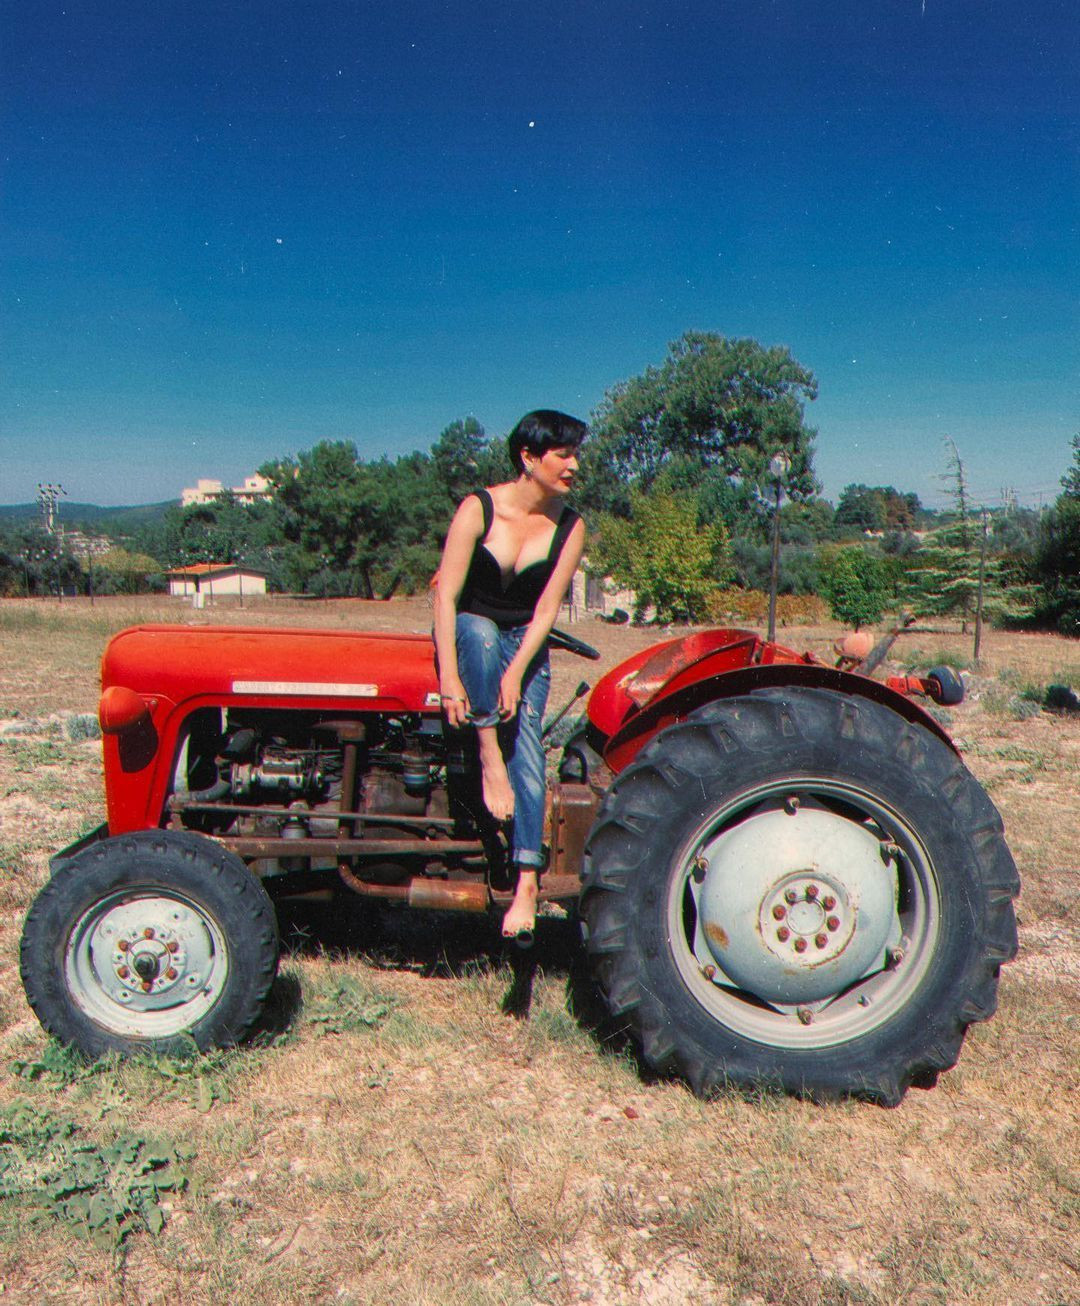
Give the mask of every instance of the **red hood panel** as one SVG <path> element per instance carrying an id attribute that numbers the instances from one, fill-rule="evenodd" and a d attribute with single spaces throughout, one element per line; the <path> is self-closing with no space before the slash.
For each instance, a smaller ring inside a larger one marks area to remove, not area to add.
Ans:
<path id="1" fill-rule="evenodd" d="M 437 710 L 437 690 L 432 639 L 421 635 L 391 635 L 297 628 L 227 627 L 195 627 L 150 624 L 121 631 L 107 646 L 102 663 L 102 688 L 119 684 L 146 696 L 160 696 L 178 704 L 195 697 L 247 702 L 262 706 L 287 702 L 290 706 L 351 706 L 369 709 L 409 711 Z"/>

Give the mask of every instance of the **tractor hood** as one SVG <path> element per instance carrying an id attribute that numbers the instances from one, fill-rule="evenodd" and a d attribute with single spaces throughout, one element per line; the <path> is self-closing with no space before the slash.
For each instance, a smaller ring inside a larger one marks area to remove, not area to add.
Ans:
<path id="1" fill-rule="evenodd" d="M 428 636 L 375 634 L 296 628 L 224 627 L 189 627 L 173 625 L 148 625 L 130 628 L 116 635 L 107 646 L 102 663 L 102 690 L 116 686 L 177 705 L 195 699 L 262 707 L 361 708 L 365 710 L 422 712 L 438 710 L 438 690 L 432 641 Z"/>

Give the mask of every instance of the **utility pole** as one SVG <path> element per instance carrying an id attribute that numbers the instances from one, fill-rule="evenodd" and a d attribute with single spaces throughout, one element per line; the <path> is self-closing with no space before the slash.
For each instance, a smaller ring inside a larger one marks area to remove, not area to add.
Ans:
<path id="1" fill-rule="evenodd" d="M 772 540 L 767 638 L 770 642 L 775 640 L 777 594 L 779 579 L 780 541 L 780 510 L 784 481 L 791 465 L 791 458 L 785 453 L 778 453 L 770 460 L 769 471 L 775 482 L 775 499 L 772 528 Z"/>
<path id="2" fill-rule="evenodd" d="M 58 601 L 62 602 L 63 596 L 59 562 L 59 556 L 62 543 L 62 534 L 58 525 L 59 512 L 58 497 L 67 493 L 62 485 L 50 483 L 38 483 L 37 501 L 43 518 L 45 533 L 52 541 L 52 550 L 57 582 Z"/>

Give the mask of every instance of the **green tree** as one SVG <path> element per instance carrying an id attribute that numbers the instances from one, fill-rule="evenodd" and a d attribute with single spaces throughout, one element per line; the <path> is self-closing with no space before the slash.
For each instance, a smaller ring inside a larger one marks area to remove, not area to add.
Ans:
<path id="1" fill-rule="evenodd" d="M 161 575 L 163 568 L 157 560 L 149 555 L 131 551 L 120 546 L 116 546 L 93 559 L 93 581 L 94 591 L 99 594 L 119 593 L 136 594 L 146 589 L 150 577 Z M 87 583 L 89 586 L 89 574 L 87 570 Z"/>
<path id="2" fill-rule="evenodd" d="M 719 469 L 729 478 L 764 490 L 771 484 L 767 467 L 773 454 L 784 450 L 792 459 L 785 489 L 791 498 L 810 496 L 816 489 L 812 467 L 813 431 L 805 426 L 803 405 L 817 395 L 816 378 L 783 347 L 766 348 L 753 339 L 729 339 L 713 333 L 689 332 L 671 344 L 663 363 L 609 389 L 593 417 L 594 440 L 588 472 L 582 479 L 582 502 L 587 506 L 610 507 L 602 498 L 619 481 L 647 489 L 669 462 L 681 458 Z"/>
<path id="3" fill-rule="evenodd" d="M 717 588 L 729 582 L 732 574 L 730 542 L 722 519 L 700 526 L 697 505 L 690 496 L 680 496 L 663 484 L 648 493 L 632 490 L 632 516 L 628 519 L 606 514 L 598 521 L 590 548 L 590 565 L 610 575 L 636 592 L 638 615 L 652 605 L 658 622 L 689 622 L 704 618 L 708 596 Z"/>
<path id="4" fill-rule="evenodd" d="M 29 595 L 55 595 L 62 590 L 79 589 L 81 578 L 79 564 L 60 536 L 47 534 L 41 526 L 35 524 L 8 527 L 0 531 L 0 596 Z"/>
<path id="5" fill-rule="evenodd" d="M 964 467 L 955 443 L 946 436 L 945 443 L 948 454 L 948 469 L 942 479 L 947 483 L 954 506 L 947 519 L 927 534 L 919 548 L 909 555 L 903 581 L 905 601 L 919 614 L 943 616 L 959 614 L 962 632 L 967 633 L 969 621 L 974 611 L 978 591 L 979 545 L 971 508 Z"/>
<path id="6" fill-rule="evenodd" d="M 1080 500 L 1080 432 L 1072 437 L 1073 463 L 1061 480 L 1063 490 L 1063 497 Z"/>
<path id="7" fill-rule="evenodd" d="M 263 465 L 258 471 L 270 482 L 281 531 L 288 544 L 284 560 L 287 583 L 322 594 L 334 593 L 374 598 L 371 568 L 377 528 L 371 506 L 371 483 L 358 459 L 355 444 L 349 441 L 324 441 L 294 458 L 285 458 Z"/>
<path id="8" fill-rule="evenodd" d="M 1062 479 L 1063 492 L 1043 518 L 1034 564 L 1034 572 L 1040 591 L 1035 617 L 1040 623 L 1050 625 L 1063 634 L 1080 637 L 1080 434 L 1072 438 L 1073 464 Z"/>
<path id="9" fill-rule="evenodd" d="M 849 547 L 838 550 L 822 568 L 821 589 L 835 619 L 858 629 L 862 626 L 879 621 L 890 599 L 886 567 L 880 558 L 861 548 Z"/>
<path id="10" fill-rule="evenodd" d="M 440 548 L 453 507 L 429 455 L 413 452 L 396 460 L 360 461 L 352 441 L 323 442 L 297 456 L 266 465 L 259 471 L 271 482 L 276 528 L 286 542 L 282 562 L 286 584 L 312 593 L 386 598 L 401 589 L 412 590 L 424 586 L 437 566 Z"/>
<path id="11" fill-rule="evenodd" d="M 902 494 L 890 485 L 869 487 L 862 484 L 850 484 L 842 491 L 837 507 L 834 522 L 837 535 L 842 538 L 852 533 L 873 532 L 911 532 L 922 507 L 915 493 Z"/>
<path id="12" fill-rule="evenodd" d="M 475 417 L 470 416 L 450 423 L 431 447 L 430 456 L 434 471 L 454 505 L 470 493 L 490 482 L 485 479 L 491 462 L 491 449 L 483 427 Z"/>

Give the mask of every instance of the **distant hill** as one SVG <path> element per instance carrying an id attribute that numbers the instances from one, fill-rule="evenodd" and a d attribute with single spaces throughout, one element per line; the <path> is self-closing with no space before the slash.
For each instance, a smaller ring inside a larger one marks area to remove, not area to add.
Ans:
<path id="1" fill-rule="evenodd" d="M 130 528 L 159 520 L 169 508 L 179 506 L 179 499 L 152 504 L 121 506 L 103 506 L 61 500 L 59 507 L 60 522 L 66 527 L 99 527 L 106 522 L 118 528 Z M 0 524 L 21 524 L 40 520 L 40 510 L 37 502 L 21 504 L 0 505 Z"/>

